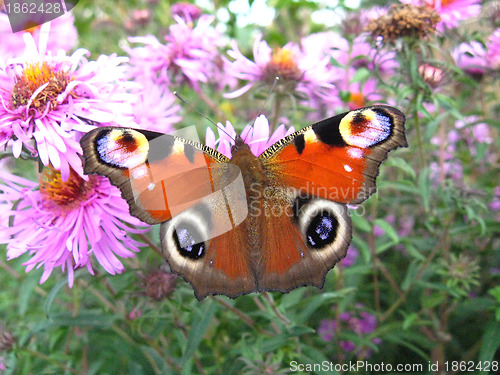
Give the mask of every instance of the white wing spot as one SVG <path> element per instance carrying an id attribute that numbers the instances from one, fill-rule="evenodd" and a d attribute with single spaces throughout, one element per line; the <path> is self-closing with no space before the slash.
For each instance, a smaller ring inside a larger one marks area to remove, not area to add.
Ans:
<path id="1" fill-rule="evenodd" d="M 363 156 L 363 150 L 360 148 L 354 147 L 350 147 L 348 150 L 348 154 L 353 158 L 357 159 L 361 159 Z"/>

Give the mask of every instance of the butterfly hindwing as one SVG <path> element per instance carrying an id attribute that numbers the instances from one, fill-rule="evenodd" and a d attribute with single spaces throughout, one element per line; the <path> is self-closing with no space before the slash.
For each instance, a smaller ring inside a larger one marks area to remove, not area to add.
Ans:
<path id="1" fill-rule="evenodd" d="M 307 285 L 322 287 L 327 273 L 338 261 L 345 257 L 352 233 L 351 220 L 346 205 L 333 202 L 325 199 L 301 195 L 297 190 L 287 188 L 286 193 L 288 202 L 274 200 L 268 203 L 267 207 L 280 207 L 286 214 L 278 216 L 272 216 L 274 220 L 265 220 L 263 224 L 262 237 L 263 247 L 272 251 L 262 251 L 262 267 L 258 284 L 259 290 L 278 290 L 282 292 L 286 292 L 297 287 Z M 274 208 L 275 212 L 279 210 Z"/>

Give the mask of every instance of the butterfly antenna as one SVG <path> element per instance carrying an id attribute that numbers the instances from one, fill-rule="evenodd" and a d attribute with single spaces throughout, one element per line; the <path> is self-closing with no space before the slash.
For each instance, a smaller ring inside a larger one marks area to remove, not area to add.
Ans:
<path id="1" fill-rule="evenodd" d="M 258 111 L 259 115 L 263 113 L 264 108 L 269 100 L 279 80 L 279 78 L 277 75 L 274 80 L 271 88 L 267 97 L 265 101 Z M 244 142 L 246 139 L 246 138 L 250 133 L 251 132 L 249 131 L 245 136 Z M 252 123 L 250 131 L 254 127 L 254 124 L 253 125 Z"/>
<path id="2" fill-rule="evenodd" d="M 262 114 L 264 109 L 264 108 L 269 100 L 279 80 L 279 78 L 277 75 L 274 80 L 271 88 L 267 97 L 265 101 L 259 110 L 259 114 Z"/>
<path id="3" fill-rule="evenodd" d="M 174 91 L 173 90 L 173 94 L 182 102 L 188 106 L 202 117 L 207 120 L 212 124 L 218 129 L 225 133 L 227 135 L 234 141 L 234 137 L 229 134 L 223 127 L 217 126 L 219 125 L 205 115 L 184 99 L 178 92 Z"/>

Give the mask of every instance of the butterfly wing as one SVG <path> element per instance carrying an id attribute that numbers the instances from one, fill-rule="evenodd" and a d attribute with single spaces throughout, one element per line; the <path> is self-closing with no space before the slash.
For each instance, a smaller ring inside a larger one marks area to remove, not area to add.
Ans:
<path id="1" fill-rule="evenodd" d="M 267 212 L 273 220 L 264 220 L 261 232 L 262 236 L 261 266 L 257 283 L 260 291 L 275 290 L 286 292 L 299 286 L 310 285 L 322 288 L 326 274 L 339 260 L 345 257 L 352 235 L 351 219 L 346 205 L 315 197 L 304 195 L 295 190 L 287 188 L 276 188 L 281 191 L 279 199 L 273 198 L 264 206 L 278 208 L 285 211 L 285 215 L 275 216 L 272 212 Z"/>
<path id="2" fill-rule="evenodd" d="M 360 109 L 335 116 L 312 125 L 292 134 L 273 145 L 259 157 L 271 178 L 277 178 L 284 184 L 307 192 L 311 195 L 341 203 L 361 203 L 376 191 L 375 180 L 378 174 L 380 164 L 392 149 L 407 146 L 404 130 L 405 115 L 394 107 L 378 105 Z"/>
<path id="3" fill-rule="evenodd" d="M 245 219 L 248 211 L 244 186 L 240 170 L 224 156 L 211 148 L 172 135 L 127 128 L 101 127 L 93 130 L 82 138 L 81 143 L 85 159 L 84 170 L 86 174 L 98 174 L 108 177 L 113 185 L 117 186 L 128 203 L 132 215 L 149 224 L 163 223 L 161 229 L 162 251 L 172 270 L 182 276 L 192 284 L 198 299 L 210 293 L 235 295 L 255 289 L 255 282 L 248 265 L 248 247 L 245 234 L 236 229 Z"/>
<path id="4" fill-rule="evenodd" d="M 375 180 L 379 171 L 379 166 L 391 150 L 407 145 L 404 130 L 405 116 L 395 108 L 379 105 L 348 112 L 325 120 L 303 129 L 283 139 L 272 146 L 259 157 L 269 181 L 273 182 L 266 207 L 279 207 L 283 215 L 266 214 L 273 219 L 262 221 L 262 241 L 261 266 L 257 283 L 259 290 L 275 290 L 286 291 L 302 285 L 311 285 L 322 287 L 327 273 L 341 259 L 346 255 L 352 234 L 351 222 L 346 203 L 360 203 L 376 191 Z"/>

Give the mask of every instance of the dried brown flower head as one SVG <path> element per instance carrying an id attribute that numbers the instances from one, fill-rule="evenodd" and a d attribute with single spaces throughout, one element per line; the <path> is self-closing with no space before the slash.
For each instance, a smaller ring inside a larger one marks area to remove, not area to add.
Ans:
<path id="1" fill-rule="evenodd" d="M 158 268 L 147 270 L 144 274 L 140 276 L 141 282 L 141 286 L 143 290 L 141 294 L 144 294 L 150 298 L 156 301 L 160 301 L 165 298 L 169 296 L 173 291 L 175 287 L 175 282 L 176 276 L 170 273 L 165 272 L 162 268 Z"/>
<path id="2" fill-rule="evenodd" d="M 4 327 L 0 326 L 0 351 L 5 351 L 7 352 L 11 350 L 14 346 L 17 340 L 17 338 L 11 333 L 5 330 Z"/>
<path id="3" fill-rule="evenodd" d="M 393 43 L 398 39 L 403 37 L 424 38 L 435 33 L 437 23 L 441 20 L 439 14 L 432 8 L 423 6 L 419 7 L 408 4 L 394 4 L 389 9 L 387 13 L 371 21 L 367 27 L 367 31 L 371 33 L 372 37 L 377 40 L 381 36 L 383 44 Z"/>

